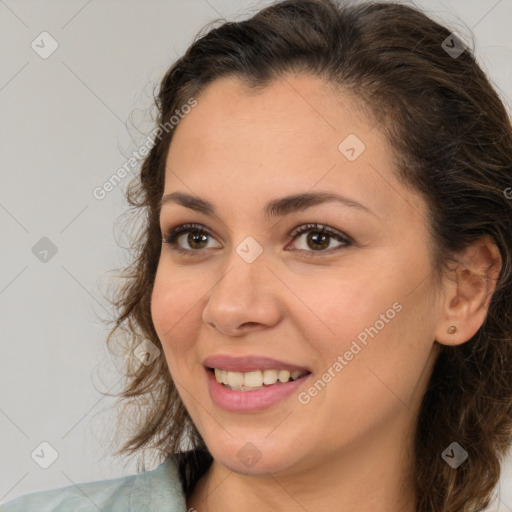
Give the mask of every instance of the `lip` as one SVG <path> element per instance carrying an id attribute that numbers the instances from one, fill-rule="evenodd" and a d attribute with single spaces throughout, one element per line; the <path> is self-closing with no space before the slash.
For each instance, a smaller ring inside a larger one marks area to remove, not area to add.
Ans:
<path id="1" fill-rule="evenodd" d="M 265 388 L 252 391 L 237 391 L 229 389 L 217 381 L 212 370 L 205 368 L 209 391 L 210 396 L 214 404 L 223 409 L 230 412 L 256 412 L 271 408 L 292 394 L 296 396 L 298 388 L 312 377 L 312 373 L 309 373 L 293 381 L 271 385 Z"/>
<path id="2" fill-rule="evenodd" d="M 307 371 L 312 372 L 309 368 L 304 367 L 271 358 L 260 356 L 251 356 L 233 357 L 233 356 L 218 354 L 220 355 L 210 356 L 203 361 L 203 365 L 208 369 L 216 368 L 229 371 L 244 372 L 269 369 L 281 369 Z"/>

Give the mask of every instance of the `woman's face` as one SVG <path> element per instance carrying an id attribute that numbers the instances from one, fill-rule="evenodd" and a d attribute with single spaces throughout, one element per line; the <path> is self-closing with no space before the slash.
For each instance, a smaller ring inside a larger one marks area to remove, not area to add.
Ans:
<path id="1" fill-rule="evenodd" d="M 163 244 L 152 297 L 152 317 L 173 378 L 186 407 L 216 461 L 237 473 L 258 474 L 306 470 L 329 462 L 386 458 L 390 465 L 401 457 L 437 353 L 434 343 L 440 300 L 434 281 L 428 241 L 427 213 L 424 201 L 396 180 L 391 162 L 393 156 L 381 132 L 356 109 L 349 95 L 336 95 L 318 77 L 290 76 L 258 92 L 250 92 L 239 80 L 224 78 L 213 83 L 196 98 L 198 103 L 177 125 L 167 160 L 164 196 L 177 193 L 199 199 L 164 199 L 160 219 L 163 234 L 182 224 L 200 225 L 208 234 L 189 226 L 170 243 Z M 232 390 L 217 381 L 209 367 L 219 368 L 219 377 L 234 386 L 243 384 L 258 388 L 264 381 L 288 380 L 287 370 L 310 372 L 288 384 L 280 382 L 254 390 Z M 342 200 L 324 200 L 316 194 L 337 194 Z M 288 199 L 303 194 L 311 198 Z M 215 213 L 206 210 L 205 201 Z"/>

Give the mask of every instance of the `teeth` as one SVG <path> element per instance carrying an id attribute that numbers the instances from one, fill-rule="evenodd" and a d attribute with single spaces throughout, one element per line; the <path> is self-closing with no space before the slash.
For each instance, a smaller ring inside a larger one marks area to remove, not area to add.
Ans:
<path id="1" fill-rule="evenodd" d="M 256 371 L 248 372 L 243 373 L 243 385 L 247 387 L 259 387 L 263 385 L 263 376 L 261 370 Z M 228 375 L 232 372 L 228 372 Z"/>
<path id="2" fill-rule="evenodd" d="M 261 389 L 265 386 L 276 384 L 278 382 L 285 383 L 294 380 L 307 373 L 306 371 L 294 370 L 293 371 L 285 370 L 270 369 L 245 372 L 233 372 L 214 368 L 216 380 L 231 389 L 240 391 Z"/>
<path id="3" fill-rule="evenodd" d="M 283 383 L 288 382 L 288 379 L 289 381 L 291 375 L 290 371 L 286 370 L 280 370 L 278 375 L 278 379 Z"/>
<path id="4" fill-rule="evenodd" d="M 225 372 L 227 383 L 231 386 L 239 386 L 244 385 L 244 374 L 240 372 Z"/>
<path id="5" fill-rule="evenodd" d="M 268 370 L 268 369 L 263 372 L 263 383 L 267 385 L 271 385 L 276 383 L 278 379 L 278 375 L 279 371 L 277 370 L 272 369 Z"/>
<path id="6" fill-rule="evenodd" d="M 217 381 L 223 383 L 227 383 L 227 378 L 226 371 L 215 368 L 214 370 L 215 376 Z"/>

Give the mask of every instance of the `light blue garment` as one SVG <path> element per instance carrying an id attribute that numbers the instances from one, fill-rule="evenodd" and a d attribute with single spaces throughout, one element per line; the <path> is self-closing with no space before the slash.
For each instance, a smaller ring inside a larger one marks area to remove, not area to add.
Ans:
<path id="1" fill-rule="evenodd" d="M 174 457 L 170 457 L 153 470 L 136 475 L 107 480 L 83 483 L 53 490 L 36 492 L 16 498 L 0 506 L 0 512 L 187 512 L 185 495 L 180 481 L 177 462 Z"/>

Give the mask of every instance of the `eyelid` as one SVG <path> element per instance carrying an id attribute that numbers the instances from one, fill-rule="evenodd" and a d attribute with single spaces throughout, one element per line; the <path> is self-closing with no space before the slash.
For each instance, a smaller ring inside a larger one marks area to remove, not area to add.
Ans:
<path id="1" fill-rule="evenodd" d="M 318 257 L 327 256 L 354 245 L 355 243 L 353 239 L 345 233 L 340 231 L 325 224 L 311 223 L 303 224 L 294 229 L 290 235 L 292 238 L 292 243 L 294 243 L 298 237 L 310 232 L 327 235 L 329 237 L 338 241 L 341 245 L 328 249 L 315 251 L 313 250 L 306 250 L 298 249 L 298 252 L 307 257 Z"/>
<path id="2" fill-rule="evenodd" d="M 300 234 L 303 234 L 310 231 L 326 234 L 335 238 L 340 238 L 350 243 L 354 243 L 354 240 L 350 236 L 343 232 L 329 226 L 325 224 L 311 223 L 307 223 L 299 226 L 292 231 L 289 236 L 293 238 Z"/>
<path id="3" fill-rule="evenodd" d="M 183 224 L 179 224 L 173 227 L 168 228 L 162 232 L 162 243 L 170 245 L 175 252 L 187 253 L 194 256 L 199 255 L 205 250 L 183 249 L 177 245 L 177 239 L 184 234 L 191 232 L 198 234 L 203 234 L 216 240 L 216 236 L 207 228 L 204 225 L 196 223 L 185 223 Z"/>
<path id="4" fill-rule="evenodd" d="M 297 226 L 289 235 L 292 239 L 292 244 L 299 235 L 311 232 L 325 234 L 343 243 L 341 246 L 324 250 L 314 251 L 310 251 L 299 249 L 298 251 L 309 256 L 322 255 L 326 255 L 352 245 L 356 242 L 349 235 L 336 229 L 324 224 L 312 223 L 308 223 Z M 196 256 L 203 254 L 207 248 L 199 249 L 183 249 L 177 245 L 177 239 L 184 234 L 191 232 L 195 232 L 196 234 L 205 235 L 218 241 L 216 237 L 211 230 L 201 224 L 195 223 L 184 223 L 169 228 L 162 232 L 162 242 L 171 245 L 173 251 Z"/>

